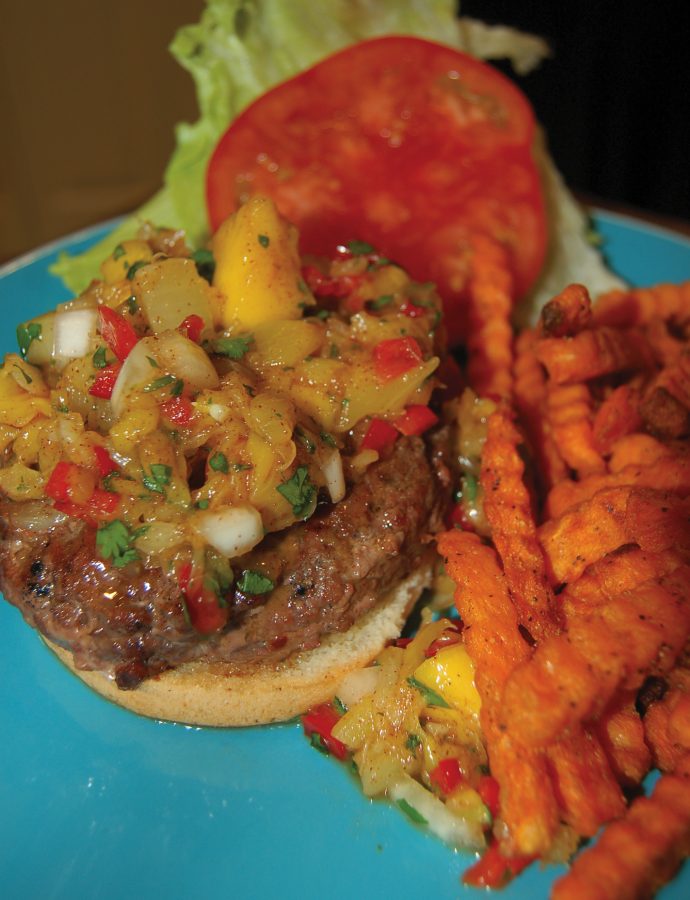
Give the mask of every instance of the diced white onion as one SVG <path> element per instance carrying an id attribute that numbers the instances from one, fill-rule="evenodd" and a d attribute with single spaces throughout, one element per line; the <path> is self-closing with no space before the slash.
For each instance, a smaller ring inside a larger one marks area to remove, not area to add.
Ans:
<path id="1" fill-rule="evenodd" d="M 464 820 L 452 814 L 438 798 L 410 776 L 403 776 L 403 778 L 389 789 L 389 795 L 393 801 L 404 800 L 420 814 L 427 821 L 429 829 L 442 840 L 452 846 L 459 848 L 482 849 L 485 845 L 485 840 L 481 826 L 477 823 Z"/>
<path id="2" fill-rule="evenodd" d="M 137 343 L 126 358 L 115 382 L 111 397 L 111 406 L 116 416 L 120 415 L 123 411 L 125 396 L 135 387 L 143 382 L 153 380 L 156 376 L 152 367 L 149 357 L 154 359 L 155 343 L 155 338 L 144 338 Z"/>
<path id="3" fill-rule="evenodd" d="M 346 488 L 341 457 L 340 452 L 336 449 L 325 457 L 322 463 L 322 470 L 331 499 L 333 503 L 340 501 L 345 496 Z"/>
<path id="4" fill-rule="evenodd" d="M 214 511 L 200 512 L 193 520 L 194 527 L 203 538 L 222 555 L 232 558 L 242 555 L 255 547 L 262 539 L 264 535 L 263 523 L 260 513 L 251 505 L 237 505 Z"/>
<path id="5" fill-rule="evenodd" d="M 209 357 L 202 348 L 177 331 L 169 331 L 158 336 L 155 357 L 164 371 L 171 372 L 191 385 L 200 390 L 217 388 L 219 384 L 219 376 Z"/>
<path id="6" fill-rule="evenodd" d="M 216 403 L 212 403 L 205 407 L 205 411 L 217 422 L 221 423 L 228 417 L 230 410 L 224 405 Z"/>
<path id="7" fill-rule="evenodd" d="M 368 666 L 368 667 L 351 671 L 343 679 L 338 686 L 335 693 L 348 709 L 358 703 L 366 696 L 372 693 L 378 685 L 380 673 L 380 668 L 376 666 Z"/>
<path id="8" fill-rule="evenodd" d="M 58 363 L 84 356 L 89 352 L 97 328 L 98 316 L 96 309 L 90 308 L 58 311 L 55 317 L 53 339 L 53 357 Z"/>

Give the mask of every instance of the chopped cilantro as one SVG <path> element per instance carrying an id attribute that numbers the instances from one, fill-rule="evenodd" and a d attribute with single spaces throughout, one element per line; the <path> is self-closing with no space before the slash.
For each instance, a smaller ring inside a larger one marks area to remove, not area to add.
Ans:
<path id="1" fill-rule="evenodd" d="M 392 294 L 385 294 L 387 295 L 382 295 L 370 301 L 369 304 L 372 309 L 377 310 L 381 309 L 388 305 L 393 301 L 394 297 Z"/>
<path id="2" fill-rule="evenodd" d="M 409 733 L 405 744 L 406 748 L 414 752 L 421 746 L 421 740 L 419 736 L 414 733 Z"/>
<path id="3" fill-rule="evenodd" d="M 310 739 L 311 746 L 318 750 L 320 752 L 326 755 L 331 755 L 323 740 L 321 736 L 317 732 L 312 732 Z"/>
<path id="4" fill-rule="evenodd" d="M 407 678 L 407 683 L 412 687 L 419 691 L 427 705 L 445 708 L 450 708 L 450 706 L 440 694 L 425 685 L 412 676 Z"/>
<path id="5" fill-rule="evenodd" d="M 275 586 L 273 581 L 269 578 L 258 572 L 250 570 L 244 570 L 240 578 L 237 583 L 237 588 L 245 594 L 256 595 L 264 594 L 270 592 Z"/>
<path id="6" fill-rule="evenodd" d="M 251 470 L 255 467 L 252 464 L 236 462 L 232 464 L 233 471 L 238 472 L 246 471 Z"/>
<path id="7" fill-rule="evenodd" d="M 126 274 L 126 278 L 131 281 L 135 276 L 139 269 L 140 269 L 148 264 L 148 262 L 144 260 L 138 260 L 128 267 Z"/>
<path id="8" fill-rule="evenodd" d="M 122 520 L 114 520 L 99 527 L 96 534 L 96 544 L 103 558 L 110 559 L 115 567 L 120 568 L 139 559 L 139 553 L 132 545 L 137 536 L 141 533 L 141 528 L 134 533 Z"/>
<path id="9" fill-rule="evenodd" d="M 194 262 L 196 266 L 198 274 L 208 282 L 212 282 L 216 266 L 215 260 L 211 250 L 202 248 L 195 251 L 191 254 L 191 258 Z"/>
<path id="10" fill-rule="evenodd" d="M 154 380 L 143 388 L 143 392 L 152 392 L 171 384 L 176 381 L 175 377 L 172 375 L 166 375 Z"/>
<path id="11" fill-rule="evenodd" d="M 267 248 L 270 243 L 270 237 L 264 234 L 258 234 L 258 241 L 262 247 Z"/>
<path id="12" fill-rule="evenodd" d="M 347 711 L 347 707 L 339 697 L 336 695 L 333 699 L 333 706 L 339 715 L 344 715 Z"/>
<path id="13" fill-rule="evenodd" d="M 424 825 L 429 824 L 423 815 L 404 799 L 400 799 L 396 801 L 401 810 L 414 822 L 417 824 Z"/>
<path id="14" fill-rule="evenodd" d="M 143 485 L 150 491 L 157 493 L 165 493 L 164 486 L 169 484 L 172 471 L 170 466 L 163 464 L 152 464 L 150 474 L 146 472 L 142 478 Z"/>
<path id="15" fill-rule="evenodd" d="M 316 450 L 316 446 L 306 433 L 300 426 L 296 426 L 294 432 L 295 436 L 305 448 L 309 454 L 313 454 Z"/>
<path id="16" fill-rule="evenodd" d="M 224 338 L 219 338 L 212 342 L 211 348 L 213 353 L 235 360 L 239 360 L 246 354 L 253 339 L 253 335 L 246 335 L 232 338 L 228 337 Z"/>
<path id="17" fill-rule="evenodd" d="M 224 473 L 229 473 L 229 464 L 226 456 L 221 452 L 215 452 L 209 459 L 209 465 L 212 470 Z"/>
<path id="18" fill-rule="evenodd" d="M 40 323 L 35 322 L 31 322 L 26 325 L 22 324 L 17 327 L 16 333 L 17 341 L 20 351 L 22 357 L 26 357 L 29 348 L 33 341 L 40 339 L 42 331 L 42 327 Z"/>
<path id="19" fill-rule="evenodd" d="M 175 397 L 177 397 L 181 395 L 184 388 L 184 381 L 181 379 L 175 379 L 170 389 L 170 394 Z"/>
<path id="20" fill-rule="evenodd" d="M 121 243 L 118 243 L 113 250 L 112 255 L 113 260 L 117 260 L 123 256 L 126 253 L 125 249 Z"/>
<path id="21" fill-rule="evenodd" d="M 339 347 L 335 344 L 331 344 L 329 351 L 329 357 L 332 359 L 336 359 L 340 358 L 340 351 Z"/>
<path id="22" fill-rule="evenodd" d="M 320 437 L 323 443 L 333 448 L 337 448 L 337 444 L 335 440 L 329 433 L 323 431 L 320 433 Z"/>
<path id="23" fill-rule="evenodd" d="M 32 384 L 33 380 L 29 374 L 18 364 L 14 363 L 13 365 L 20 373 L 24 379 L 27 384 Z"/>
<path id="24" fill-rule="evenodd" d="M 356 240 L 352 240 L 347 245 L 347 249 L 354 255 L 367 255 L 375 252 L 375 248 L 370 244 L 364 241 Z"/>
<path id="25" fill-rule="evenodd" d="M 99 346 L 92 356 L 92 361 L 94 368 L 99 369 L 105 368 L 107 365 L 107 351 L 105 346 Z"/>
<path id="26" fill-rule="evenodd" d="M 138 303 L 136 298 L 133 294 L 127 299 L 126 303 L 130 314 L 133 315 L 138 311 Z"/>
<path id="27" fill-rule="evenodd" d="M 307 466 L 300 466 L 289 480 L 277 486 L 278 492 L 291 504 L 293 513 L 296 518 L 305 519 L 312 514 L 316 505 L 317 489 L 310 481 Z"/>
<path id="28" fill-rule="evenodd" d="M 209 499 L 203 498 L 194 503 L 195 507 L 201 510 L 207 509 L 209 505 Z"/>
<path id="29" fill-rule="evenodd" d="M 462 495 L 470 503 L 475 501 L 477 497 L 478 487 L 477 479 L 469 473 L 464 475 L 462 487 Z"/>
<path id="30" fill-rule="evenodd" d="M 154 368 L 159 368 L 159 364 L 157 362 L 153 357 L 149 356 L 146 357 L 146 358 L 150 365 Z"/>

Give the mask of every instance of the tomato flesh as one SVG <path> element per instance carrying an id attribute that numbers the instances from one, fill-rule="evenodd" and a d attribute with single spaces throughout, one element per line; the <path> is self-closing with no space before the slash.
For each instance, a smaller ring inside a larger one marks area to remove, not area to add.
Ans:
<path id="1" fill-rule="evenodd" d="M 395 36 L 364 41 L 343 50 L 261 96 L 238 117 L 222 137 L 209 162 L 207 174 L 207 204 L 212 230 L 253 193 L 271 195 L 282 214 L 300 228 L 301 251 L 331 257 L 337 246 L 354 239 L 366 241 L 383 254 L 404 266 L 416 280 L 435 281 L 444 300 L 450 343 L 457 343 L 462 335 L 464 293 L 471 261 L 470 236 L 481 232 L 499 241 L 506 249 L 518 297 L 528 292 L 542 267 L 546 245 L 546 218 L 539 174 L 532 152 L 535 129 L 534 113 L 521 91 L 496 69 L 451 48 L 421 39 Z"/>

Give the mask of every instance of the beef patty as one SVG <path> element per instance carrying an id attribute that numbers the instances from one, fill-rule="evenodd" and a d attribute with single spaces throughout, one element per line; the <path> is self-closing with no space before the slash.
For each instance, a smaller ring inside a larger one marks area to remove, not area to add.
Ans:
<path id="1" fill-rule="evenodd" d="M 389 457 L 370 466 L 341 503 L 321 507 L 308 521 L 267 537 L 255 550 L 232 563 L 236 574 L 247 569 L 268 576 L 276 587 L 267 594 L 251 595 L 234 586 L 225 598 L 230 608 L 229 622 L 221 633 L 203 637 L 192 628 L 186 616 L 182 592 L 174 576 L 158 568 L 148 569 L 134 563 L 118 570 L 97 557 L 94 529 L 81 521 L 57 514 L 45 503 L 0 502 L 0 587 L 6 599 L 19 608 L 27 622 L 48 638 L 72 652 L 76 667 L 112 673 L 121 689 L 135 688 L 142 680 L 179 664 L 201 658 L 245 666 L 257 661 L 277 661 L 297 650 L 315 648 L 328 633 L 346 630 L 377 603 L 383 594 L 413 572 L 433 549 L 429 537 L 441 524 L 452 485 L 447 464 L 448 431 L 441 429 L 430 443 L 416 437 L 399 439 Z"/>

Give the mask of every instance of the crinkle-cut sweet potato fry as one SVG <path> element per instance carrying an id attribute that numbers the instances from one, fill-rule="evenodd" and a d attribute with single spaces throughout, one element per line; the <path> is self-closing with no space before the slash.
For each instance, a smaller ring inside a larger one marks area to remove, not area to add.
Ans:
<path id="1" fill-rule="evenodd" d="M 569 872 L 557 881 L 552 892 L 552 900 L 637 900 L 650 897 L 674 875 L 683 859 L 690 853 L 690 756 L 685 756 L 674 773 L 660 776 L 650 797 L 640 797 L 633 802 L 625 816 L 607 827 L 598 841 L 576 858 Z"/>
<path id="2" fill-rule="evenodd" d="M 561 456 L 570 468 L 574 469 L 580 477 L 606 472 L 606 465 L 601 455 L 595 447 L 592 426 L 592 399 L 588 387 L 583 383 L 564 386 L 547 385 L 546 414 L 554 441 Z"/>
<path id="3" fill-rule="evenodd" d="M 469 326 L 467 340 L 469 382 L 479 396 L 487 396 L 493 399 L 510 397 L 512 389 L 513 337 L 511 318 L 514 296 L 514 287 L 505 250 L 501 244 L 487 236 L 476 234 L 471 239 L 472 254 L 468 286 L 468 322 Z"/>
<path id="4" fill-rule="evenodd" d="M 631 491 L 625 512 L 624 528 L 629 540 L 639 545 L 643 550 L 659 553 L 672 548 L 684 559 L 690 559 L 690 497 L 680 498 L 669 492 L 647 488 L 636 488 Z"/>
<path id="5" fill-rule="evenodd" d="M 520 332 L 515 343 L 514 382 L 514 403 L 525 429 L 537 463 L 537 475 L 545 491 L 567 477 L 568 472 L 567 467 L 554 441 L 550 422 L 546 414 L 545 406 L 547 394 L 544 370 L 536 358 L 535 347 L 537 337 L 535 331 L 531 329 Z"/>
<path id="6" fill-rule="evenodd" d="M 492 772 L 499 782 L 501 814 L 509 829 L 516 852 L 527 855 L 542 854 L 548 850 L 558 826 L 558 807 L 548 775 L 546 760 L 543 754 L 517 745 L 511 736 L 500 728 L 498 710 L 504 684 L 517 664 L 529 658 L 531 650 L 519 632 L 517 616 L 495 551 L 473 534 L 456 530 L 439 535 L 438 550 L 446 562 L 446 571 L 455 584 L 455 603 L 465 625 L 464 632 L 465 643 L 475 668 L 475 682 L 482 701 L 481 720 Z"/>
<path id="7" fill-rule="evenodd" d="M 600 742 L 618 782 L 629 787 L 638 785 L 649 771 L 652 763 L 651 753 L 645 741 L 644 725 L 635 707 L 634 697 L 621 693 L 604 712 L 594 725 L 594 731 Z"/>
<path id="8" fill-rule="evenodd" d="M 690 434 L 690 353 L 686 347 L 680 354 L 676 362 L 663 368 L 648 385 L 640 404 L 640 413 L 648 431 L 663 438 L 671 440 L 675 438 L 686 437 Z"/>
<path id="9" fill-rule="evenodd" d="M 590 837 L 595 834 L 601 825 L 623 814 L 626 808 L 624 796 L 614 776 L 605 753 L 597 737 L 581 728 L 574 728 L 567 740 L 553 743 L 545 750 L 550 767 L 564 821 L 580 835 Z"/>
<path id="10" fill-rule="evenodd" d="M 592 307 L 590 295 L 586 287 L 578 283 L 574 283 L 569 285 L 545 304 L 541 311 L 538 325 L 539 335 L 554 338 L 573 336 L 590 325 L 592 318 Z"/>
<path id="11" fill-rule="evenodd" d="M 605 326 L 583 330 L 572 337 L 562 338 L 544 338 L 539 341 L 536 350 L 538 360 L 546 367 L 550 380 L 559 385 L 577 384 L 617 373 L 650 369 L 653 363 L 650 349 L 642 334 L 636 328 L 623 331 Z"/>
<path id="12" fill-rule="evenodd" d="M 679 667 L 670 672 L 668 678 L 668 689 L 662 699 L 652 704 L 647 711 L 643 721 L 645 737 L 653 755 L 655 765 L 662 771 L 672 771 L 683 756 L 690 752 L 690 669 Z"/>
<path id="13" fill-rule="evenodd" d="M 556 519 L 551 519 L 538 528 L 539 539 L 545 552 L 552 581 L 556 584 L 573 582 L 590 565 L 630 541 L 625 527 L 627 506 L 634 487 L 622 486 L 599 491 L 589 500 L 577 505 Z"/>
<path id="14" fill-rule="evenodd" d="M 624 384 L 615 388 L 603 401 L 594 416 L 592 428 L 595 447 L 600 454 L 607 457 L 611 453 L 615 442 L 627 435 L 639 431 L 642 421 L 639 411 L 639 391 L 628 384 Z"/>
<path id="15" fill-rule="evenodd" d="M 662 283 L 652 287 L 627 290 L 613 290 L 600 295 L 593 304 L 592 315 L 595 324 L 622 327 L 628 327 L 646 324 L 656 318 L 667 319 L 687 319 L 690 315 L 690 281 L 677 284 Z"/>
<path id="16" fill-rule="evenodd" d="M 622 438 L 613 445 L 611 457 L 608 462 L 608 468 L 611 473 L 616 473 L 630 466 L 650 466 L 673 454 L 677 448 L 668 445 L 647 434 L 637 433 Z"/>
<path id="17" fill-rule="evenodd" d="M 501 715 L 502 725 L 519 741 L 529 746 L 545 747 L 579 723 L 599 717 L 620 687 L 633 691 L 640 687 L 648 672 L 663 673 L 671 669 L 690 635 L 690 567 L 682 565 L 658 582 L 649 581 L 598 606 L 589 613 L 567 620 L 567 634 L 549 637 L 537 647 L 531 659 L 517 666 L 505 685 Z"/>
<path id="18" fill-rule="evenodd" d="M 677 363 L 685 344 L 670 331 L 668 323 L 659 317 L 654 317 L 646 326 L 645 331 L 647 339 L 657 364 L 663 367 Z"/>
<path id="19" fill-rule="evenodd" d="M 507 585 L 521 625 L 537 640 L 560 630 L 562 623 L 552 588 L 548 580 L 543 553 L 538 541 L 531 499 L 524 480 L 525 467 L 518 450 L 523 441 L 506 407 L 498 407 L 488 420 L 487 436 L 482 455 L 480 482 L 484 492 L 484 510 L 491 529 L 491 538 L 502 562 Z"/>
<path id="20" fill-rule="evenodd" d="M 549 492 L 544 507 L 545 516 L 557 518 L 576 505 L 590 499 L 600 490 L 628 485 L 650 488 L 671 492 L 678 497 L 687 497 L 690 493 L 690 454 L 674 455 L 670 454 L 664 458 L 662 465 L 646 466 L 633 465 L 613 473 L 590 476 L 579 481 L 564 480 L 558 484 Z"/>
<path id="21" fill-rule="evenodd" d="M 681 559 L 672 549 L 659 553 L 648 553 L 633 545 L 626 545 L 600 559 L 587 568 L 579 578 L 566 586 L 559 596 L 565 616 L 571 619 L 588 611 L 645 582 L 658 579 L 668 574 L 681 564 Z"/>

